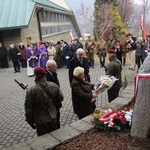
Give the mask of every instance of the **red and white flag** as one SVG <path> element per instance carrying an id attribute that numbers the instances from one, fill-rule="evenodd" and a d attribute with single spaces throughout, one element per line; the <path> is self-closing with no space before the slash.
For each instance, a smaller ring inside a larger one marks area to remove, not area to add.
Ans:
<path id="1" fill-rule="evenodd" d="M 74 40 L 71 30 L 70 33 L 70 41 Z"/>
<path id="2" fill-rule="evenodd" d="M 142 38 L 146 40 L 146 36 L 144 24 L 143 13 L 140 17 L 140 24 L 142 32 Z"/>
<path id="3" fill-rule="evenodd" d="M 144 23 L 143 18 L 143 13 L 140 17 L 140 22 L 141 28 L 143 31 L 144 27 Z"/>
<path id="4" fill-rule="evenodd" d="M 135 76 L 134 79 L 134 103 L 135 103 L 138 90 L 138 88 L 139 78 L 143 78 L 150 79 L 150 74 L 139 74 Z"/>

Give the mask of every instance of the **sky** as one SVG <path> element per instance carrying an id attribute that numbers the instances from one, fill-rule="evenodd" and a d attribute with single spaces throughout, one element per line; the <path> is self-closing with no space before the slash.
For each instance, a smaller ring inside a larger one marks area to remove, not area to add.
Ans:
<path id="1" fill-rule="evenodd" d="M 135 3 L 139 5 L 141 5 L 143 2 L 143 0 L 134 0 L 134 4 Z"/>
<path id="2" fill-rule="evenodd" d="M 92 14 L 92 10 L 94 10 L 94 0 L 65 0 L 69 6 L 73 11 L 76 16 L 80 29 L 80 31 L 84 33 L 88 33 L 92 34 L 93 33 L 93 29 L 92 24 L 87 21 L 82 19 L 78 19 L 76 13 L 77 10 L 80 9 L 81 4 L 82 2 L 85 6 L 89 7 L 87 6 L 91 6 L 91 11 L 90 9 L 91 13 L 88 14 Z"/>
<path id="3" fill-rule="evenodd" d="M 78 8 L 79 10 L 81 3 L 82 3 L 86 5 L 87 6 L 91 5 L 92 6 L 94 7 L 93 3 L 94 5 L 94 0 L 65 0 L 70 7 L 74 12 L 75 13 Z"/>

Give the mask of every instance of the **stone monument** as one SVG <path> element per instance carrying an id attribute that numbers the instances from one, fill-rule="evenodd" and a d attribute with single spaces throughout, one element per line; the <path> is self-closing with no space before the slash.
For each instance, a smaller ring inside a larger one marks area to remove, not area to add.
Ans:
<path id="1" fill-rule="evenodd" d="M 150 137 L 150 78 L 139 78 L 138 85 L 136 100 L 134 108 L 132 124 L 131 132 L 131 136 L 134 137 L 138 138 L 142 138 L 146 139 L 146 138 Z M 149 74 L 150 76 L 150 53 L 146 58 L 144 62 L 139 71 L 139 74 Z"/>

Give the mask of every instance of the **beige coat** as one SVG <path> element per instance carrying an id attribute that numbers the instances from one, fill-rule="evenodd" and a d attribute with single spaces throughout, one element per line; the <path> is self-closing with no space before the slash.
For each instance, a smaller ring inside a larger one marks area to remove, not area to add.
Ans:
<path id="1" fill-rule="evenodd" d="M 54 59 L 55 55 L 56 55 L 56 51 L 55 47 L 49 47 L 47 48 L 48 52 L 48 58 L 50 59 Z"/>
<path id="2" fill-rule="evenodd" d="M 85 49 L 86 53 L 93 53 L 94 51 L 95 45 L 96 45 L 94 41 L 95 40 L 86 40 L 85 45 Z"/>

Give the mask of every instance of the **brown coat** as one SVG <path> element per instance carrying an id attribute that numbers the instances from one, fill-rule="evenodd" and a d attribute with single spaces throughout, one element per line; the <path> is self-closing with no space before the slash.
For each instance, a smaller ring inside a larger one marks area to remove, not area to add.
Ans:
<path id="1" fill-rule="evenodd" d="M 24 46 L 21 47 L 21 46 L 18 47 L 19 53 L 21 53 L 21 59 L 25 59 L 26 57 L 26 47 Z"/>
<path id="2" fill-rule="evenodd" d="M 75 114 L 77 114 L 79 116 L 85 117 L 93 113 L 95 108 L 95 103 L 91 103 L 92 95 L 92 91 L 93 85 L 88 82 L 84 81 L 81 80 L 75 77 L 74 76 L 72 83 L 71 82 L 72 93 L 72 97 L 73 107 Z"/>
<path id="3" fill-rule="evenodd" d="M 99 51 L 106 51 L 107 49 L 107 42 L 104 40 L 100 40 L 97 45 L 98 52 Z"/>

